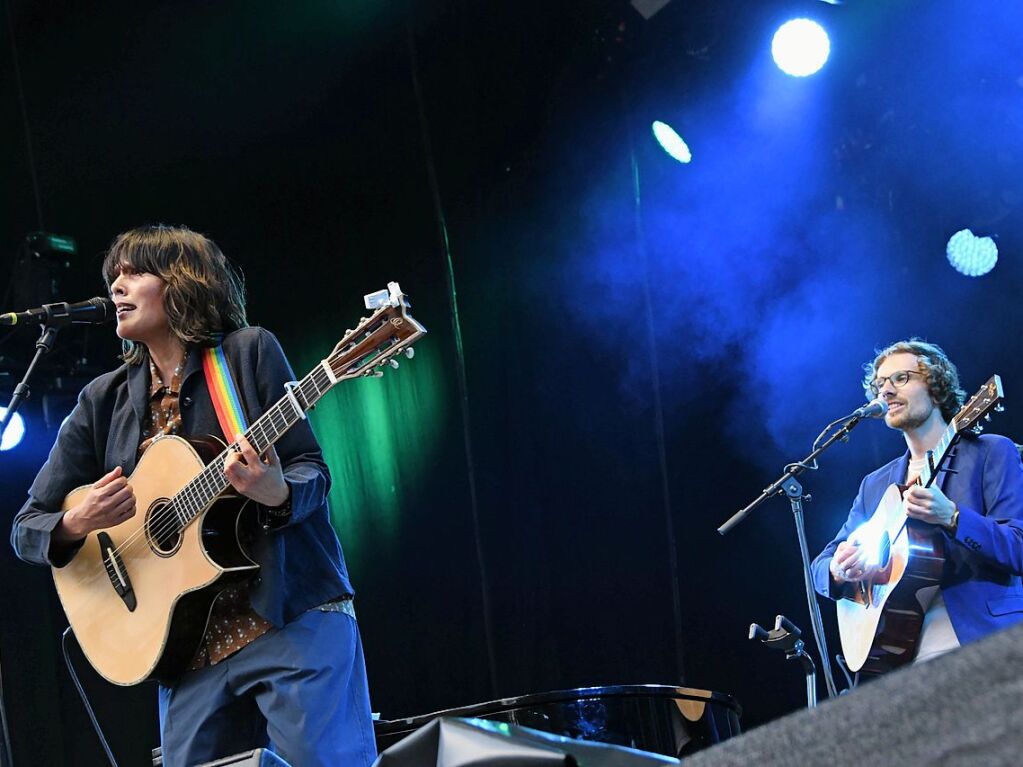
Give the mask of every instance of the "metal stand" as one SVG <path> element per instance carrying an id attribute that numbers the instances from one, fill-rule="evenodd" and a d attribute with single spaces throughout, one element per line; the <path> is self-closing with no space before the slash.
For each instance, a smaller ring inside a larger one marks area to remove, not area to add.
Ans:
<path id="1" fill-rule="evenodd" d="M 0 441 L 15 411 L 30 394 L 30 389 L 28 383 L 37 365 L 43 356 L 52 350 L 59 329 L 58 325 L 44 324 L 39 338 L 36 343 L 36 352 L 22 379 L 13 390 L 13 395 L 6 412 L 0 420 Z"/>
<path id="2" fill-rule="evenodd" d="M 807 708 L 815 708 L 817 704 L 816 687 L 816 670 L 813 660 L 805 651 L 800 629 L 783 616 L 777 615 L 774 630 L 768 631 L 754 622 L 750 627 L 749 639 L 758 639 L 771 648 L 785 651 L 787 660 L 797 659 L 801 661 L 806 678 Z"/>
<path id="3" fill-rule="evenodd" d="M 809 552 L 806 539 L 802 505 L 803 500 L 810 500 L 810 495 L 804 495 L 802 486 L 795 478 L 805 471 L 817 469 L 816 458 L 838 440 L 847 441 L 849 433 L 862 419 L 857 416 L 851 416 L 829 423 L 815 441 L 812 452 L 801 461 L 788 464 L 783 475 L 765 489 L 757 498 L 726 521 L 718 530 L 719 534 L 724 535 L 736 526 L 767 499 L 783 493 L 789 498 L 793 513 L 799 542 L 807 601 L 813 631 L 829 697 L 837 697 L 838 693 L 834 681 L 820 613 L 812 580 Z M 821 438 L 840 422 L 842 427 L 821 444 Z"/>
<path id="4" fill-rule="evenodd" d="M 36 352 L 22 379 L 14 389 L 11 400 L 6 411 L 0 419 L 0 441 L 15 412 L 20 405 L 30 395 L 29 381 L 37 365 L 43 356 L 52 350 L 59 329 L 59 325 L 48 325 L 44 324 L 39 338 L 36 343 Z M 13 763 L 8 725 L 3 697 L 2 680 L 2 674 L 0 674 L 0 735 L 3 739 L 0 743 L 0 767 L 11 767 Z"/>

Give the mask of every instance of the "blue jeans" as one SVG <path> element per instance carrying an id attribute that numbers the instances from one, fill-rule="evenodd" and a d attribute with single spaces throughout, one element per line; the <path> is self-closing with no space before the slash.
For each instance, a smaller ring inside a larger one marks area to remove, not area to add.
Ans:
<path id="1" fill-rule="evenodd" d="M 305 613 L 281 629 L 273 629 L 218 664 L 184 674 L 173 687 L 160 687 L 159 699 L 163 759 L 166 767 L 189 767 L 259 747 L 268 747 L 294 767 L 370 767 L 376 755 L 363 651 L 356 621 L 345 613 L 314 610 Z"/>

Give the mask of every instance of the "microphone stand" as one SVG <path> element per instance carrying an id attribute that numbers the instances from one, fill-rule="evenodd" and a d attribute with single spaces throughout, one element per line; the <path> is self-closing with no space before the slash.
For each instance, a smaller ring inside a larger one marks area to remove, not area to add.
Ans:
<path id="1" fill-rule="evenodd" d="M 0 442 L 11 419 L 19 406 L 30 394 L 29 381 L 42 357 L 51 351 L 61 326 L 71 323 L 66 311 L 62 314 L 58 311 L 48 313 L 41 323 L 41 334 L 35 345 L 36 351 L 24 375 L 13 391 L 13 395 L 5 413 L 0 420 Z M 13 756 L 11 752 L 10 739 L 2 686 L 0 686 L 0 738 L 0 767 L 6 767 L 13 764 Z"/>
<path id="2" fill-rule="evenodd" d="M 42 322 L 42 329 L 41 334 L 35 345 L 36 352 L 22 379 L 13 390 L 13 395 L 5 413 L 0 421 L 0 441 L 11 419 L 19 406 L 30 394 L 30 389 L 28 383 L 37 365 L 43 356 L 52 350 L 56 337 L 61 325 L 65 323 L 59 320 L 54 324 L 50 324 L 50 316 Z"/>
<path id="3" fill-rule="evenodd" d="M 817 469 L 816 458 L 838 440 L 848 441 L 849 432 L 862 420 L 862 416 L 854 415 L 829 423 L 814 443 L 813 451 L 801 461 L 789 464 L 785 468 L 785 473 L 769 486 L 747 506 L 736 513 L 717 529 L 720 535 L 724 535 L 729 532 L 766 500 L 777 495 L 785 494 L 789 499 L 794 518 L 800 550 L 806 595 L 814 637 L 816 642 L 829 698 L 838 696 L 832 671 L 820 612 L 813 584 L 803 516 L 803 500 L 810 500 L 810 495 L 804 495 L 802 486 L 796 478 L 808 469 Z M 822 436 L 840 421 L 843 425 L 825 441 L 818 445 Z"/>

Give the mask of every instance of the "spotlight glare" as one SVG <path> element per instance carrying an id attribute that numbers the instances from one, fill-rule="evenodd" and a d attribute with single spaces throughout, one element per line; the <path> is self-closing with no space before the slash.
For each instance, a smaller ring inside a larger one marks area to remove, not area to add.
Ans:
<path id="1" fill-rule="evenodd" d="M 977 277 L 986 274 L 992 270 L 997 263 L 998 255 L 997 247 L 992 237 L 978 237 L 969 229 L 963 229 L 952 235 L 947 244 L 946 253 L 949 262 L 958 272 L 970 277 Z"/>
<path id="2" fill-rule="evenodd" d="M 24 422 L 21 415 L 15 412 L 3 435 L 2 441 L 0 441 L 0 451 L 7 451 L 12 449 L 20 443 L 24 435 L 25 429 Z M 7 415 L 7 407 L 0 407 L 0 419 Z"/>
<path id="3" fill-rule="evenodd" d="M 806 77 L 819 71 L 827 60 L 830 52 L 830 43 L 827 33 L 818 23 L 806 18 L 792 19 L 779 27 L 772 40 L 772 56 L 780 69 L 791 76 Z"/>
<path id="4" fill-rule="evenodd" d="M 686 143 L 672 127 L 661 121 L 654 121 L 651 127 L 654 135 L 659 144 L 671 157 L 684 164 L 690 163 L 692 157 L 690 150 Z"/>

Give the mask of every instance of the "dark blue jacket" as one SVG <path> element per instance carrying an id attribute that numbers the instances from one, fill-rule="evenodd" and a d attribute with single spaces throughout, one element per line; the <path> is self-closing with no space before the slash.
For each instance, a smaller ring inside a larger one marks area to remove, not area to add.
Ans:
<path id="1" fill-rule="evenodd" d="M 948 498 L 957 503 L 959 510 L 958 526 L 954 536 L 945 530 L 947 563 L 940 585 L 952 625 L 961 644 L 965 644 L 1023 620 L 1023 467 L 1015 443 L 996 434 L 977 437 L 964 436 L 955 447 L 947 467 L 956 473 L 941 472 L 936 482 Z M 908 453 L 864 477 L 847 520 L 834 539 L 812 563 L 815 589 L 824 596 L 835 597 L 829 571 L 830 561 L 838 545 L 871 516 L 888 485 L 905 481 L 909 460 Z"/>
<path id="2" fill-rule="evenodd" d="M 48 458 L 29 490 L 29 499 L 13 520 L 12 543 L 19 557 L 29 562 L 61 566 L 61 551 L 51 551 L 51 534 L 62 516 L 58 510 L 69 491 L 92 482 L 119 465 L 127 476 L 134 470 L 143 422 L 149 414 L 150 365 L 124 365 L 90 382 L 79 395 L 78 404 L 62 426 Z M 329 473 L 308 421 L 299 421 L 275 445 L 291 491 L 291 516 L 285 525 L 259 536 L 250 554 L 262 567 L 250 595 L 254 609 L 273 624 L 280 627 L 308 609 L 352 592 L 340 546 L 329 519 L 326 497 L 330 483 Z M 276 337 L 262 328 L 246 328 L 226 335 L 223 345 L 250 424 L 284 395 L 284 383 L 295 378 Z M 180 393 L 183 436 L 222 435 L 203 372 L 200 349 L 190 349 L 183 374 Z"/>

